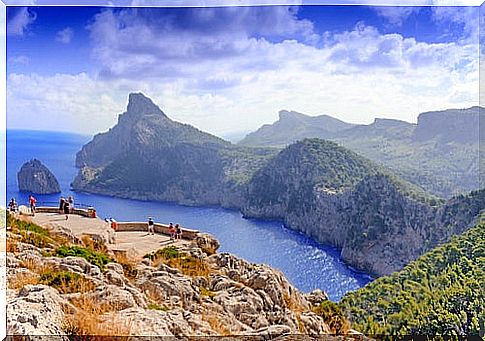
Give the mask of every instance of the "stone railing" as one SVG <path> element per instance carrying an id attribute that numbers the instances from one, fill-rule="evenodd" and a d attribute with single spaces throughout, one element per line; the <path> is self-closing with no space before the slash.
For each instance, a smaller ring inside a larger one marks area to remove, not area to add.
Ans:
<path id="1" fill-rule="evenodd" d="M 36 207 L 36 213 L 60 213 L 59 208 L 55 207 L 44 207 L 40 206 L 42 207 Z M 75 214 L 80 215 L 86 217 L 92 217 L 92 211 L 88 209 L 74 208 L 71 212 L 71 214 Z"/>
<path id="2" fill-rule="evenodd" d="M 117 226 L 116 231 L 118 232 L 141 231 L 148 231 L 148 226 L 147 222 L 117 222 Z M 191 229 L 182 227 L 182 238 L 190 240 L 194 239 L 199 232 L 198 230 Z M 154 232 L 162 234 L 169 235 L 169 225 L 156 223 L 154 225 Z"/>

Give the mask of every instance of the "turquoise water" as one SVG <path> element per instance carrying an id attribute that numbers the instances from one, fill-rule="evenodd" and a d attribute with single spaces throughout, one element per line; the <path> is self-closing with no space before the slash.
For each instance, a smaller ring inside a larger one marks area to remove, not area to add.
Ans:
<path id="1" fill-rule="evenodd" d="M 220 252 L 229 252 L 253 262 L 268 264 L 283 271 L 292 284 L 304 292 L 319 288 L 325 291 L 331 299 L 337 301 L 348 291 L 356 290 L 372 280 L 368 275 L 354 271 L 340 260 L 339 253 L 337 249 L 320 244 L 302 234 L 287 228 L 280 222 L 271 222 L 243 218 L 239 212 L 215 207 L 190 207 L 167 203 L 140 201 L 74 192 L 70 190 L 70 184 L 77 173 L 74 163 L 76 152 L 92 137 L 57 132 L 7 131 L 7 199 L 14 197 L 21 203 L 27 203 L 28 193 L 19 193 L 16 175 L 22 164 L 34 157 L 42 161 L 55 175 L 59 181 L 64 196 L 73 195 L 76 202 L 95 206 L 100 217 L 112 217 L 119 221 L 145 221 L 149 215 L 164 223 L 172 222 L 213 234 L 221 243 Z M 60 195 L 36 195 L 38 202 L 57 202 Z"/>

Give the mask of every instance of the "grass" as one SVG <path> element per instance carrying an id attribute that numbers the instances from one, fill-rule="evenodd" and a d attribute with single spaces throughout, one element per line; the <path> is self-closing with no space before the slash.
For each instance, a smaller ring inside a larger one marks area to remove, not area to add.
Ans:
<path id="1" fill-rule="evenodd" d="M 122 340 L 129 339 L 123 337 L 131 335 L 131 326 L 125 323 L 121 323 L 114 314 L 105 314 L 116 310 L 116 307 L 112 305 L 101 305 L 94 299 L 87 295 L 82 295 L 79 299 L 71 299 L 71 303 L 78 309 L 72 314 L 65 310 L 65 317 L 63 327 L 63 331 L 70 336 L 90 336 L 88 340 L 96 340 L 96 336 L 102 336 L 98 340 L 106 340 L 105 336 L 114 336 L 118 340 Z"/>
<path id="2" fill-rule="evenodd" d="M 65 294 L 79 292 L 87 292 L 93 290 L 95 287 L 94 283 L 83 276 L 79 274 L 67 271 L 49 271 L 41 274 L 38 279 L 38 283 L 47 285 L 57 289 L 60 293 Z"/>
<path id="3" fill-rule="evenodd" d="M 180 257 L 181 254 L 175 246 L 169 246 L 150 253 L 143 256 L 143 258 L 147 258 L 153 261 L 157 260 L 162 259 L 166 260 L 173 259 Z"/>
<path id="4" fill-rule="evenodd" d="M 201 286 L 199 288 L 201 296 L 205 296 L 213 300 L 216 295 L 215 293 Z"/>
<path id="5" fill-rule="evenodd" d="M 218 333 L 222 336 L 228 336 L 232 335 L 231 331 L 227 327 L 225 323 L 221 321 L 220 317 L 216 315 L 210 315 L 202 314 L 202 319 L 208 323 L 210 325 L 211 329 Z"/>
<path id="6" fill-rule="evenodd" d="M 115 261 L 123 267 L 124 276 L 129 280 L 135 280 L 138 274 L 138 270 L 136 268 L 138 261 L 133 255 L 133 257 L 129 257 L 124 253 L 118 253 L 120 254 L 115 254 Z"/>
<path id="7" fill-rule="evenodd" d="M 69 257 L 67 256 L 81 257 L 85 259 L 90 263 L 94 265 L 99 267 L 101 271 L 104 271 L 104 267 L 107 263 L 112 262 L 112 259 L 106 254 L 102 252 L 92 250 L 92 249 L 84 247 L 74 245 L 72 246 L 61 246 L 55 250 L 55 255 L 59 257 Z"/>
<path id="8" fill-rule="evenodd" d="M 151 303 L 147 305 L 148 309 L 153 310 L 165 311 L 165 312 L 170 310 L 169 308 L 163 305 L 160 305 L 156 303 Z"/>
<path id="9" fill-rule="evenodd" d="M 153 266 L 157 266 L 163 263 L 168 266 L 179 270 L 185 275 L 193 277 L 197 276 L 208 277 L 210 274 L 210 270 L 207 264 L 202 260 L 185 253 L 179 252 L 174 246 L 170 246 L 145 255 L 144 258 L 148 258 L 153 261 Z"/>
<path id="10" fill-rule="evenodd" d="M 9 289 L 12 289 L 17 290 L 22 288 L 27 285 L 34 285 L 38 284 L 38 276 L 37 274 L 29 273 L 16 273 L 15 275 L 7 277 L 7 285 Z"/>
<path id="11" fill-rule="evenodd" d="M 66 245 L 68 242 L 66 238 L 61 236 L 54 236 L 46 229 L 27 220 L 20 219 L 13 216 L 7 212 L 7 224 L 10 228 L 12 233 L 19 235 L 20 237 L 18 241 L 21 242 L 33 245 L 39 248 L 54 248 L 61 245 Z M 9 238 L 9 243 L 12 242 L 12 245 L 7 247 L 10 252 L 16 252 L 16 242 L 13 242 Z"/>
<path id="12" fill-rule="evenodd" d="M 108 249 L 105 243 L 100 240 L 94 240 L 91 236 L 87 235 L 82 235 L 81 240 L 86 248 L 91 249 L 91 250 L 103 253 L 107 253 Z"/>

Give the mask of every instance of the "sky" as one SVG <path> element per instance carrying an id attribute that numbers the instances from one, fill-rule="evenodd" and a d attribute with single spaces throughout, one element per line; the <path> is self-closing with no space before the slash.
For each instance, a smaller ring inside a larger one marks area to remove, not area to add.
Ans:
<path id="1" fill-rule="evenodd" d="M 274 6 L 191 8 L 40 7 L 33 4 L 28 7 L 7 7 L 7 128 L 14 129 L 56 130 L 92 134 L 107 130 L 116 123 L 118 115 L 125 111 L 129 92 L 142 92 L 153 100 L 169 117 L 221 136 L 247 132 L 277 120 L 279 110 L 292 110 L 311 115 L 327 114 L 348 122 L 370 124 L 377 116 L 415 122 L 420 112 L 478 105 L 478 32 L 479 12 L 477 7 L 309 6 Z M 142 0 L 134 0 L 133 5 L 144 6 Z"/>

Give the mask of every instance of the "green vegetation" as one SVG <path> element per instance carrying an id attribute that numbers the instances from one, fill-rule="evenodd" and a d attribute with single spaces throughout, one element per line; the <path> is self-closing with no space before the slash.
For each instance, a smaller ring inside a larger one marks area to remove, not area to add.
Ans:
<path id="1" fill-rule="evenodd" d="M 158 250 L 154 252 L 147 254 L 142 257 L 152 260 L 154 267 L 162 263 L 170 267 L 175 268 L 179 270 L 184 274 L 190 276 L 199 276 L 206 277 L 210 275 L 210 270 L 207 264 L 203 260 L 186 253 L 180 252 L 174 246 L 170 246 Z"/>
<path id="2" fill-rule="evenodd" d="M 435 335 L 466 336 L 479 335 L 479 321 L 484 321 L 485 293 L 483 285 L 485 281 L 485 224 L 482 222 L 461 235 L 453 237 L 449 243 L 439 246 L 405 267 L 404 269 L 389 276 L 379 278 L 358 291 L 347 294 L 339 304 L 354 328 L 368 335 L 384 334 L 389 335 Z"/>
<path id="3" fill-rule="evenodd" d="M 44 284 L 56 288 L 60 292 L 64 294 L 71 293 L 80 292 L 84 292 L 92 290 L 95 286 L 93 282 L 87 279 L 83 276 L 79 274 L 68 271 L 48 271 L 41 273 L 38 280 L 40 284 Z"/>
<path id="4" fill-rule="evenodd" d="M 338 304 L 333 302 L 329 300 L 324 301 L 313 309 L 315 313 L 322 317 L 325 322 L 330 327 L 332 334 L 344 334 L 348 331 L 349 327 L 348 322 L 345 317 L 341 309 Z"/>
<path id="5" fill-rule="evenodd" d="M 377 119 L 373 124 L 351 126 L 340 121 L 336 129 L 332 131 L 328 129 L 330 125 L 329 117 L 324 115 L 315 117 L 294 113 L 280 117 L 278 121 L 271 125 L 265 125 L 242 140 L 238 145 L 283 148 L 292 143 L 308 138 L 321 138 L 336 142 L 390 169 L 393 173 L 439 197 L 446 198 L 479 188 L 479 158 L 478 133 L 479 111 L 477 106 L 469 109 L 426 113 L 421 115 L 417 125 L 401 121 L 388 119 Z"/>
<path id="6" fill-rule="evenodd" d="M 148 304 L 147 308 L 153 310 L 165 311 L 165 312 L 170 310 L 169 308 L 163 305 L 160 305 L 156 303 L 151 303 L 149 304 Z"/>
<path id="7" fill-rule="evenodd" d="M 85 259 L 90 263 L 94 265 L 99 267 L 104 272 L 104 266 L 108 263 L 113 261 L 109 256 L 104 253 L 99 252 L 85 247 L 77 246 L 61 246 L 55 250 L 55 255 L 59 257 L 66 257 L 70 256 L 81 257 Z"/>
<path id="8" fill-rule="evenodd" d="M 205 296 L 213 300 L 216 295 L 215 293 L 210 290 L 207 289 L 202 286 L 200 286 L 199 288 L 201 296 Z"/>
<path id="9" fill-rule="evenodd" d="M 176 258 L 180 257 L 180 254 L 178 250 L 175 246 L 169 246 L 164 248 L 163 248 L 145 255 L 144 254 L 143 258 L 147 258 L 153 261 L 157 259 L 163 259 L 167 260 Z"/>
<path id="10" fill-rule="evenodd" d="M 56 239 L 50 235 L 49 231 L 33 223 L 17 219 L 7 212 L 6 221 L 12 232 L 21 236 L 21 242 L 33 245 L 39 248 L 49 248 L 54 247 L 64 240 Z"/>

